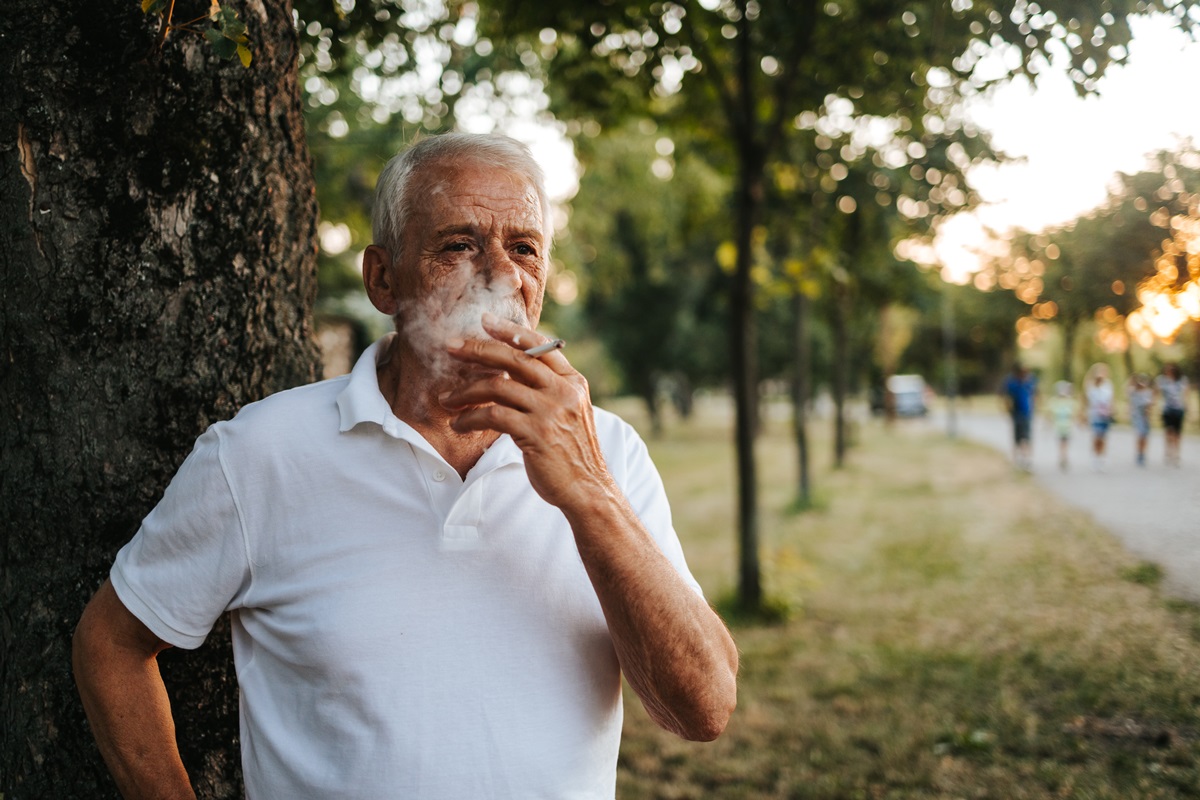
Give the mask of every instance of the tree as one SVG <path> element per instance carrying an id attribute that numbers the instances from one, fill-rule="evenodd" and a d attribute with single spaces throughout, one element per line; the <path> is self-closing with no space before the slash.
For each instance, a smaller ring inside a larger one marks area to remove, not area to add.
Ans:
<path id="1" fill-rule="evenodd" d="M 1161 314 L 1146 308 L 1142 298 L 1169 295 L 1184 288 L 1191 273 L 1200 272 L 1194 264 L 1189 267 L 1188 251 L 1196 249 L 1185 241 L 1172 256 L 1173 239 L 1188 230 L 1185 221 L 1194 217 L 1195 192 L 1200 185 L 1200 159 L 1189 145 L 1176 152 L 1161 152 L 1151 155 L 1149 169 L 1133 175 L 1117 176 L 1105 202 L 1065 226 L 1037 233 L 1022 232 L 1012 238 L 1008 252 L 992 261 L 985 279 L 1013 292 L 1028 308 L 1030 324 L 1056 324 L 1063 337 L 1061 374 L 1066 380 L 1073 380 L 1078 332 L 1096 320 L 1098 337 L 1103 339 L 1107 349 L 1124 351 L 1131 367 L 1130 338 L 1149 348 L 1156 339 L 1169 340 L 1188 315 L 1180 309 L 1172 315 L 1169 302 Z M 1150 315 L 1155 315 L 1153 328 L 1149 325 Z"/>
<path id="2" fill-rule="evenodd" d="M 6 351 L 0 381 L 4 477 L 0 498 L 5 533 L 0 568 L 3 661 L 0 670 L 0 790 L 12 797 L 104 797 L 116 794 L 88 733 L 69 672 L 70 637 L 83 605 L 104 578 L 116 550 L 130 538 L 203 427 L 266 394 L 313 379 L 316 360 L 309 313 L 315 290 L 315 203 L 296 80 L 297 43 L 289 4 L 251 0 L 238 6 L 254 55 L 250 67 L 221 59 L 202 38 L 176 32 L 152 55 L 158 24 L 128 0 L 89 4 L 16 0 L 0 20 L 4 170 L 0 171 L 0 251 L 5 276 L 0 301 Z M 236 736 L 236 692 L 223 631 L 201 650 L 179 660 L 163 655 L 185 761 L 202 796 L 240 797 Z M 176 2 L 178 18 L 202 17 L 209 2 Z"/>
<path id="3" fill-rule="evenodd" d="M 728 362 L 720 345 L 721 324 L 702 312 L 714 293 L 711 264 L 723 232 L 722 213 L 727 181 L 690 153 L 685 139 L 644 119 L 580 140 L 576 150 L 583 169 L 578 194 L 572 202 L 571 228 L 558 249 L 558 259 L 578 265 L 587 276 L 583 303 L 591 331 L 600 338 L 622 374 L 626 388 L 644 400 L 655 432 L 661 427 L 659 401 L 663 389 L 670 384 L 686 409 L 691 386 L 723 379 Z"/>
<path id="4" fill-rule="evenodd" d="M 736 168 L 731 217 L 735 220 L 736 267 L 730 292 L 730 338 L 735 394 L 738 473 L 739 600 L 751 610 L 760 606 L 762 595 L 758 557 L 758 517 L 753 446 L 757 387 L 752 243 L 755 229 L 763 222 L 766 170 L 779 153 L 785 130 L 801 112 L 815 110 L 831 93 L 853 102 L 859 115 L 899 118 L 917 132 L 925 130 L 927 104 L 937 107 L 1019 74 L 1033 78 L 1051 64 L 1063 64 L 1080 92 L 1092 91 L 1108 66 L 1126 59 L 1129 14 L 1168 9 L 1189 29 L 1200 25 L 1187 14 L 1193 3 L 1174 0 L 1114 0 L 1102 11 L 1090 0 L 1050 0 L 1042 4 L 929 0 L 910 4 L 900 15 L 889 2 L 714 0 L 696 5 L 669 2 L 610 3 L 599 0 L 544 4 L 520 0 L 490 3 L 511 34 L 557 33 L 551 75 L 576 92 L 572 105 L 631 107 L 642 97 L 676 97 L 660 111 L 677 120 L 687 118 L 695 128 L 722 129 Z M 999 51 L 1005 58 L 984 58 Z M 567 88 L 551 89 L 560 97 Z"/>

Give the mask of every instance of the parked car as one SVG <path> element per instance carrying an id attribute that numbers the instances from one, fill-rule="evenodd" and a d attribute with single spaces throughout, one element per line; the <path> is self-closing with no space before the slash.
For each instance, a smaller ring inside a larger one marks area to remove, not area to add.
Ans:
<path id="1" fill-rule="evenodd" d="M 914 374 L 891 375 L 887 381 L 887 391 L 891 398 L 896 415 L 904 417 L 923 416 L 928 413 L 927 397 L 929 390 L 922 376 Z"/>

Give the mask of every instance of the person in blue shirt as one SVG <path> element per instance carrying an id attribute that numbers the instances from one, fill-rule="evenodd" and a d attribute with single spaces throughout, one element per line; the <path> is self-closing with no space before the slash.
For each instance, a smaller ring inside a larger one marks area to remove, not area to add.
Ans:
<path id="1" fill-rule="evenodd" d="M 1031 429 L 1036 397 L 1037 383 L 1036 378 L 1022 363 L 1018 362 L 1013 365 L 1012 373 L 1005 380 L 1002 393 L 1013 424 L 1014 438 L 1014 463 L 1020 469 L 1027 471 L 1031 470 Z"/>

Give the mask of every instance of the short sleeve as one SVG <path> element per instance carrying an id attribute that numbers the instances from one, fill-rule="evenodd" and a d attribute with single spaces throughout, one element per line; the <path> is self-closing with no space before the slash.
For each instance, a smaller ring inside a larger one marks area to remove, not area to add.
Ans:
<path id="1" fill-rule="evenodd" d="M 250 563 L 238 506 L 223 468 L 219 422 L 201 436 L 173 479 L 160 502 L 144 520 L 137 534 L 118 554 L 109 577 L 122 603 L 159 638 L 177 647 L 192 649 L 201 645 L 221 613 L 234 606 L 249 587 L 251 576 Z"/>
<path id="2" fill-rule="evenodd" d="M 702 588 L 691 573 L 674 527 L 669 503 L 661 477 L 649 454 L 646 444 L 632 427 L 623 424 L 622 453 L 625 469 L 620 484 L 632 508 L 664 554 L 686 583 L 699 595 L 703 596 Z"/>

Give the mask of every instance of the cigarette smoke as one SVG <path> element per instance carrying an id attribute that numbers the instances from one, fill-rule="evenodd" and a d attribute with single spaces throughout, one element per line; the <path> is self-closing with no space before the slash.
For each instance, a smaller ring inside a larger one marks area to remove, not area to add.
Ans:
<path id="1" fill-rule="evenodd" d="M 527 313 L 520 295 L 508 287 L 493 286 L 486 275 L 478 272 L 469 264 L 461 264 L 453 275 L 438 284 L 426 296 L 405 300 L 394 318 L 396 329 L 435 379 L 443 378 L 460 370 L 462 366 L 446 353 L 446 342 L 456 337 L 466 340 L 491 338 L 482 327 L 482 316 L 487 312 L 522 325 L 528 325 Z"/>

